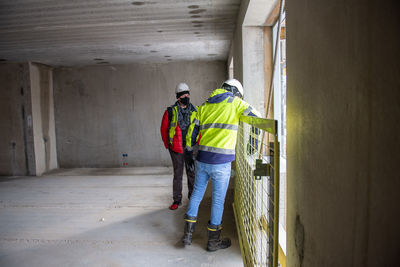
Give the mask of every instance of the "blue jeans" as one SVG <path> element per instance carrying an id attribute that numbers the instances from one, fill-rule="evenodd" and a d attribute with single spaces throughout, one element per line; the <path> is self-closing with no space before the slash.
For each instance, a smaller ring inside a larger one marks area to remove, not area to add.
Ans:
<path id="1" fill-rule="evenodd" d="M 209 164 L 196 161 L 196 171 L 194 187 L 190 200 L 187 212 L 187 216 L 197 217 L 198 211 L 199 206 L 203 198 L 209 180 L 211 177 L 212 187 L 212 194 L 211 217 L 210 221 L 211 225 L 220 225 L 222 222 L 222 218 L 224 207 L 225 198 L 227 190 L 229 183 L 231 171 L 231 162 L 220 164 Z"/>

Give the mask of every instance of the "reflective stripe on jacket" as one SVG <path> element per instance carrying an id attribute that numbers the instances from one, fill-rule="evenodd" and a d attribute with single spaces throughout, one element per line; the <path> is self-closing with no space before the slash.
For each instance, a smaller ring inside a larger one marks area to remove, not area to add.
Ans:
<path id="1" fill-rule="evenodd" d="M 235 149 L 237 138 L 237 134 L 239 119 L 241 115 L 258 115 L 256 111 L 247 103 L 241 99 L 233 96 L 233 94 L 224 89 L 215 89 L 206 102 L 198 108 L 197 114 L 193 117 L 192 122 L 188 130 L 186 141 L 189 150 L 194 146 L 197 135 L 201 134 L 201 139 L 199 143 L 199 151 L 197 159 L 202 162 L 212 164 L 219 164 L 233 161 L 235 158 Z"/>

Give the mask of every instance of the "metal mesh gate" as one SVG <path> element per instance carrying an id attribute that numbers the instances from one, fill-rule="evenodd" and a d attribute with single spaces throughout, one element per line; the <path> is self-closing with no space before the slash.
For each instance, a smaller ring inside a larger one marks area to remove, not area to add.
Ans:
<path id="1" fill-rule="evenodd" d="M 279 193 L 279 145 L 276 132 L 278 123 L 274 120 L 244 116 L 243 115 L 240 119 L 238 134 L 238 142 L 236 148 L 236 153 L 234 191 L 234 201 L 233 206 L 243 260 L 245 266 L 259 266 L 278 267 L 278 243 Z"/>

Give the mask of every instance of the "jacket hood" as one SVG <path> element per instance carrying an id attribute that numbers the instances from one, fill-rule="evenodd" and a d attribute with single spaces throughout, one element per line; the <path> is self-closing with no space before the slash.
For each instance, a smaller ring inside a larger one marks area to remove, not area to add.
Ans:
<path id="1" fill-rule="evenodd" d="M 223 101 L 227 98 L 230 97 L 234 97 L 233 94 L 224 89 L 215 89 L 210 95 L 208 99 L 207 100 L 208 103 L 219 103 Z"/>

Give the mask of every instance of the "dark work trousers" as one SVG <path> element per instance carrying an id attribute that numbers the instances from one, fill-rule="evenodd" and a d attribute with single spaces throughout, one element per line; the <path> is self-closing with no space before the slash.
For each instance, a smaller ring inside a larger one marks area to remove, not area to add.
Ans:
<path id="1" fill-rule="evenodd" d="M 190 198 L 191 194 L 192 194 L 195 177 L 195 166 L 194 161 L 190 153 L 185 149 L 182 154 L 174 152 L 170 148 L 169 151 L 172 161 L 174 170 L 173 187 L 173 198 L 174 202 L 182 202 L 182 185 L 183 169 L 184 165 L 185 165 L 188 182 L 188 197 Z"/>

